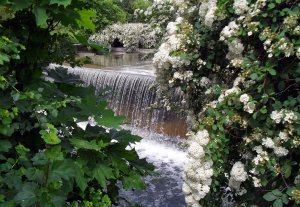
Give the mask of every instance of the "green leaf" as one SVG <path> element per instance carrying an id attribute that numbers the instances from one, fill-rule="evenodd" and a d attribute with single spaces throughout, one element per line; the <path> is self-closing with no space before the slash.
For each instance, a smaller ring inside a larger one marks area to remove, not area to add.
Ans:
<path id="1" fill-rule="evenodd" d="M 31 168 L 27 168 L 25 171 L 25 174 L 28 179 L 29 180 L 31 181 L 42 182 L 44 176 L 44 172 L 36 168 L 35 168 L 29 167 Z"/>
<path id="2" fill-rule="evenodd" d="M 282 207 L 283 205 L 283 203 L 281 199 L 275 199 L 277 200 L 273 203 L 273 207 Z"/>
<path id="3" fill-rule="evenodd" d="M 29 7 L 34 1 L 32 0 L 14 0 L 13 5 L 14 12 L 15 11 L 19 11 Z"/>
<path id="4" fill-rule="evenodd" d="M 43 140 L 48 144 L 55 145 L 55 144 L 59 144 L 61 141 L 59 137 L 58 139 L 57 132 L 58 132 L 56 128 L 51 124 L 47 124 L 47 128 L 48 127 L 46 130 L 42 130 L 38 133 L 40 133 Z"/>
<path id="5" fill-rule="evenodd" d="M 275 70 L 272 68 L 271 68 L 267 71 L 273 76 L 275 76 L 277 74 L 276 70 Z"/>
<path id="6" fill-rule="evenodd" d="M 267 109 L 264 105 L 264 107 L 260 109 L 260 111 L 262 114 L 266 114 L 267 113 Z"/>
<path id="7" fill-rule="evenodd" d="M 46 10 L 46 8 L 40 7 L 34 7 L 33 12 L 35 16 L 36 22 L 37 25 L 40 26 L 46 25 L 46 24 L 48 17 Z"/>
<path id="8" fill-rule="evenodd" d="M 58 4 L 58 6 L 62 5 L 66 8 L 69 4 L 70 5 L 72 0 L 51 0 L 50 3 L 50 5 L 54 4 Z"/>
<path id="9" fill-rule="evenodd" d="M 277 197 L 282 195 L 281 191 L 277 189 L 276 189 L 272 191 L 273 195 L 277 196 Z"/>
<path id="10" fill-rule="evenodd" d="M 14 198 L 15 202 L 22 205 L 23 207 L 26 206 L 26 207 L 35 206 L 34 204 L 35 204 L 37 200 L 37 196 L 35 192 L 37 191 L 38 187 L 35 183 L 25 183 L 22 187 L 20 191 L 18 192 Z"/>
<path id="11" fill-rule="evenodd" d="M 88 141 L 80 139 L 73 138 L 71 139 L 70 140 L 71 144 L 72 144 L 78 149 L 83 149 L 99 151 L 103 148 L 109 144 L 104 144 L 102 140 L 101 140 L 97 142 L 96 140 Z"/>
<path id="12" fill-rule="evenodd" d="M 262 197 L 267 201 L 272 201 L 276 199 L 277 197 L 271 192 L 269 192 L 267 193 Z"/>
<path id="13" fill-rule="evenodd" d="M 8 152 L 12 147 L 12 145 L 10 141 L 8 140 L 0 140 L 0 152 Z"/>
<path id="14" fill-rule="evenodd" d="M 79 13 L 80 18 L 77 22 L 80 28 L 81 27 L 88 29 L 92 29 L 90 30 L 95 31 L 95 26 L 91 19 L 92 17 L 96 17 L 96 15 L 95 11 L 91 10 L 80 10 L 79 12 L 78 10 L 78 15 Z"/>
<path id="15" fill-rule="evenodd" d="M 61 150 L 61 146 L 54 146 L 51 148 L 46 150 L 45 153 L 46 157 L 51 161 L 62 160 L 64 159 L 64 155 L 62 151 Z"/>
<path id="16" fill-rule="evenodd" d="M 257 80 L 258 78 L 258 77 L 257 73 L 254 73 L 250 75 L 250 78 L 253 80 Z"/>
<path id="17" fill-rule="evenodd" d="M 124 189 L 134 188 L 137 189 L 144 189 L 145 187 L 145 183 L 141 180 L 141 176 L 137 174 L 133 173 L 128 176 L 124 177 L 123 176 L 122 182 Z"/>
<path id="18" fill-rule="evenodd" d="M 86 169 L 77 162 L 75 162 L 75 180 L 77 184 L 77 186 L 81 189 L 82 193 L 87 187 L 87 182 L 88 182 L 86 178 L 84 176 L 84 170 L 82 169 Z"/>
<path id="19" fill-rule="evenodd" d="M 103 189 L 104 188 L 106 187 L 106 179 L 109 179 L 114 178 L 113 169 L 107 166 L 100 164 L 99 164 L 93 169 L 92 174 L 93 178 L 95 178 Z"/>
<path id="20" fill-rule="evenodd" d="M 275 4 L 274 3 L 270 3 L 269 5 L 268 3 L 268 7 L 271 9 L 275 8 Z"/>
<path id="21" fill-rule="evenodd" d="M 287 178 L 291 175 L 292 167 L 291 165 L 285 164 L 283 167 L 283 171 L 285 178 Z"/>
<path id="22" fill-rule="evenodd" d="M 20 98 L 20 93 L 15 93 L 11 95 L 13 96 L 12 97 L 14 101 L 18 101 Z"/>
<path id="23" fill-rule="evenodd" d="M 57 181 L 61 179 L 61 178 L 65 180 L 69 180 L 69 179 L 74 177 L 75 175 L 74 167 L 74 163 L 72 160 L 68 159 L 64 159 L 63 161 L 55 161 L 52 165 L 50 171 L 50 176 L 49 176 L 51 181 Z"/>

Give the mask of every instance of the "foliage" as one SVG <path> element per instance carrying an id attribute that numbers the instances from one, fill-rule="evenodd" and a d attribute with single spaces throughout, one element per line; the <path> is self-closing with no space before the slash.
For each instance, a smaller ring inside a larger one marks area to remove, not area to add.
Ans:
<path id="1" fill-rule="evenodd" d="M 172 21 L 164 28 L 167 32 L 163 43 L 153 58 L 162 90 L 166 92 L 173 88 L 179 87 L 185 94 L 189 125 L 191 130 L 189 153 L 192 161 L 186 166 L 185 175 L 185 182 L 183 189 L 186 195 L 186 201 L 189 206 L 218 206 L 222 204 L 237 206 L 296 206 L 300 203 L 299 166 L 300 128 L 299 117 L 299 59 L 300 55 L 299 28 L 300 1 L 262 0 L 234 0 L 230 1 L 220 0 L 213 0 L 197 2 L 191 1 L 179 4 L 180 0 L 174 1 L 157 1 L 157 6 L 163 7 L 168 4 L 180 5 L 175 12 L 178 16 L 175 21 L 172 13 L 169 17 Z M 167 14 L 158 15 L 153 7 L 148 18 L 166 24 Z"/>
<path id="2" fill-rule="evenodd" d="M 126 11 L 124 11 L 122 7 L 118 6 L 113 0 L 105 0 L 101 1 L 94 1 L 92 5 L 95 10 L 97 15 L 93 20 L 93 21 L 96 26 L 96 31 L 101 31 L 106 27 L 109 25 L 119 22 L 121 23 L 125 23 L 127 19 L 127 15 Z"/>
<path id="3" fill-rule="evenodd" d="M 95 14 L 84 1 L 77 0 L 7 1 L 0 2 L 1 10 L 5 10 L 7 15 L 1 19 L 0 60 L 0 94 L 1 98 L 0 107 L 0 172 L 0 206 L 48 206 L 110 206 L 118 201 L 119 180 L 125 188 L 144 188 L 141 176 L 149 174 L 153 167 L 147 164 L 145 160 L 139 160 L 135 149 L 125 150 L 128 145 L 141 139 L 132 135 L 127 131 L 117 129 L 123 119 L 115 116 L 112 111 L 108 109 L 105 101 L 95 97 L 93 88 L 85 88 L 80 86 L 81 81 L 77 77 L 68 75 L 62 71 L 56 74 L 54 70 L 49 70 L 47 74 L 54 78 L 56 82 L 47 82 L 41 75 L 45 66 L 52 62 L 60 63 L 67 61 L 76 64 L 71 54 L 60 50 L 60 41 L 65 35 L 54 31 L 59 22 L 66 27 L 71 26 L 75 28 L 94 28 L 91 18 Z M 77 123 L 89 120 L 84 131 Z"/>
<path id="4" fill-rule="evenodd" d="M 122 8 L 127 14 L 127 21 L 129 22 L 133 22 L 134 18 L 133 18 L 134 16 L 133 15 L 136 9 L 144 9 L 151 5 L 151 1 L 149 0 L 115 0 L 114 2 Z"/>

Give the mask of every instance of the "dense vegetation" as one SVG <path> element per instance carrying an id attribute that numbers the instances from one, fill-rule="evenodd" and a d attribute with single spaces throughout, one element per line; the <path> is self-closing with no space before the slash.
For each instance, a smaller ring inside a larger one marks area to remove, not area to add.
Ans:
<path id="1" fill-rule="evenodd" d="M 45 67 L 54 62 L 59 63 L 68 62 L 74 65 L 78 64 L 67 40 L 72 31 L 60 30 L 56 28 L 72 28 L 76 30 L 88 29 L 94 32 L 95 28 L 92 18 L 97 16 L 89 1 L 75 0 L 29 0 L 25 1 L 13 0 L 0 1 L 1 18 L 0 23 L 0 142 L 0 206 L 6 207 L 21 206 L 57 207 L 62 206 L 109 206 L 119 201 L 118 192 L 120 187 L 119 180 L 125 189 L 132 188 L 143 188 L 144 184 L 141 180 L 141 176 L 149 173 L 152 167 L 143 160 L 139 160 L 134 149 L 124 149 L 141 138 L 132 135 L 127 131 L 117 129 L 122 122 L 123 117 L 115 117 L 103 99 L 94 97 L 94 88 L 84 88 L 80 86 L 80 80 L 76 77 L 67 75 L 65 70 L 48 70 L 48 76 L 54 78 L 56 82 L 45 81 Z M 89 121 L 85 131 L 77 123 L 84 121 Z"/>
<path id="2" fill-rule="evenodd" d="M 203 1 L 165 0 L 156 0 L 152 6 L 137 13 L 146 17 L 155 28 L 166 32 L 163 42 L 153 60 L 162 91 L 167 95 L 174 88 L 181 88 L 187 101 L 183 101 L 181 107 L 185 106 L 190 128 L 189 162 L 185 170 L 183 190 L 186 195 L 186 201 L 189 206 L 218 206 L 222 205 L 239 206 L 298 206 L 300 202 L 300 185 L 299 158 L 300 138 L 299 107 L 300 99 L 299 90 L 300 28 L 299 24 L 300 14 L 300 2 L 296 0 L 207 0 Z"/>

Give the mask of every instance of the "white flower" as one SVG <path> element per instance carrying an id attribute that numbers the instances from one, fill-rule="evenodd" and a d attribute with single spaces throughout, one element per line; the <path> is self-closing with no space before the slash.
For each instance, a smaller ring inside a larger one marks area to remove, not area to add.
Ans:
<path id="1" fill-rule="evenodd" d="M 244 108 L 244 112 L 245 111 L 251 114 L 254 112 L 256 106 L 254 102 L 249 102 L 244 106 L 243 110 Z"/>
<path id="2" fill-rule="evenodd" d="M 232 168 L 231 173 L 230 171 L 231 178 L 237 181 L 242 182 L 246 181 L 246 180 L 248 176 L 246 170 L 245 172 L 245 167 L 243 163 L 239 161 L 235 163 Z"/>
<path id="3" fill-rule="evenodd" d="M 189 155 L 194 158 L 198 159 L 203 158 L 205 154 L 202 146 L 201 146 L 196 142 L 192 142 L 189 147 L 188 150 Z"/>
<path id="4" fill-rule="evenodd" d="M 247 0 L 235 0 L 233 5 L 234 11 L 236 14 L 240 15 L 247 12 L 249 9 Z"/>
<path id="5" fill-rule="evenodd" d="M 212 166 L 213 164 L 212 160 L 204 160 L 205 153 L 203 147 L 208 144 L 209 138 L 209 134 L 207 130 L 199 130 L 196 134 L 192 134 L 189 141 L 190 145 L 188 149 L 189 162 L 186 165 L 184 171 L 184 178 L 183 191 L 186 196 L 186 202 L 188 206 L 192 206 L 199 205 L 199 200 L 205 197 L 210 190 L 210 186 L 212 181 L 211 179 L 213 172 Z"/>
<path id="6" fill-rule="evenodd" d="M 288 136 L 287 133 L 283 132 L 279 132 L 279 137 L 282 141 L 286 142 L 288 140 Z"/>
<path id="7" fill-rule="evenodd" d="M 231 88 L 225 91 L 225 97 L 230 95 L 233 94 L 237 94 L 241 92 L 239 91 L 241 91 L 239 87 L 234 87 L 232 88 Z"/>
<path id="8" fill-rule="evenodd" d="M 265 138 L 261 141 L 263 141 L 262 144 L 263 145 L 267 148 L 269 148 L 273 149 L 275 147 L 275 143 L 274 142 L 271 138 L 267 137 L 268 138 Z"/>
<path id="9" fill-rule="evenodd" d="M 282 147 L 276 147 L 274 148 L 274 152 L 278 157 L 282 157 L 287 155 L 288 154 L 288 150 L 286 148 Z"/>
<path id="10" fill-rule="evenodd" d="M 261 187 L 262 186 L 261 181 L 260 179 L 254 176 L 251 178 L 253 179 L 253 183 L 254 187 Z"/>
<path id="11" fill-rule="evenodd" d="M 240 102 L 244 103 L 242 104 L 247 104 L 250 99 L 249 95 L 248 94 L 244 94 L 242 96 L 241 94 L 239 101 L 240 99 Z"/>
<path id="12" fill-rule="evenodd" d="M 254 147 L 254 151 L 255 151 L 259 154 L 261 154 L 263 151 L 263 149 L 261 145 L 257 146 Z"/>
<path id="13" fill-rule="evenodd" d="M 200 86 L 205 87 L 206 87 L 212 82 L 206 77 L 202 77 L 200 81 Z"/>
<path id="14" fill-rule="evenodd" d="M 193 140 L 199 144 L 201 146 L 206 146 L 209 142 L 209 134 L 207 130 L 200 130 L 202 131 L 198 131 L 195 135 L 192 136 L 192 140 Z"/>
<path id="15" fill-rule="evenodd" d="M 271 119 L 275 121 L 275 123 L 278 123 L 276 124 L 280 123 L 283 117 L 283 115 L 282 111 L 280 111 L 274 110 L 276 111 L 272 111 L 272 113 L 270 115 Z"/>
<path id="16" fill-rule="evenodd" d="M 284 123 L 288 122 L 289 123 L 293 123 L 291 122 L 297 119 L 297 117 L 294 112 L 286 110 L 283 112 L 285 112 L 283 122 Z"/>

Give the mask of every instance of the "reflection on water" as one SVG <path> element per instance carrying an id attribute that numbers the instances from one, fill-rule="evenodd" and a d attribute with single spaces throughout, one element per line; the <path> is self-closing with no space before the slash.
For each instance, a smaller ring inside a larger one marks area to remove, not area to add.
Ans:
<path id="1" fill-rule="evenodd" d="M 111 54 L 103 55 L 97 55 L 89 56 L 90 59 L 91 57 L 92 64 L 88 64 L 86 65 L 87 67 L 100 68 L 113 67 L 135 65 L 147 64 L 151 64 L 151 60 L 144 60 L 146 54 L 142 53 L 109 53 Z"/>

